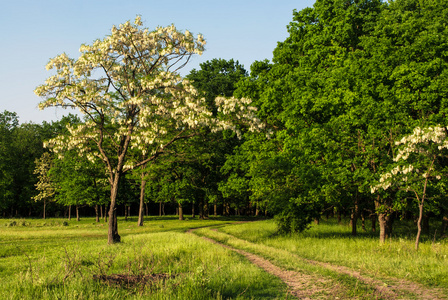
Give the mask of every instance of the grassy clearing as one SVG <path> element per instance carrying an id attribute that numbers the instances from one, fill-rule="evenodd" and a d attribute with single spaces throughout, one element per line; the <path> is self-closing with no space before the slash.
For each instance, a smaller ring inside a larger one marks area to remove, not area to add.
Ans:
<path id="1" fill-rule="evenodd" d="M 325 220 L 304 233 L 285 236 L 277 236 L 275 223 L 271 220 L 237 224 L 241 219 L 217 218 L 205 221 L 195 219 L 180 221 L 174 217 L 146 218 L 144 227 L 136 227 L 137 219 L 132 217 L 127 222 L 119 218 L 119 229 L 123 243 L 107 246 L 107 225 L 103 222 L 97 223 L 91 218 L 85 218 L 78 222 L 59 219 L 41 220 L 14 220 L 0 219 L 0 276 L 1 280 L 0 299 L 104 299 L 112 297 L 130 299 L 285 299 L 287 286 L 279 279 L 261 270 L 241 255 L 193 235 L 184 233 L 191 228 L 198 228 L 194 234 L 206 236 L 236 248 L 260 255 L 281 267 L 325 279 L 324 284 L 328 288 L 320 297 L 329 297 L 370 299 L 378 297 L 372 286 L 352 277 L 318 265 L 313 265 L 298 257 L 345 266 L 357 270 L 368 276 L 389 282 L 391 277 L 419 282 L 428 286 L 436 286 L 448 291 L 448 242 L 444 240 L 433 242 L 428 238 L 422 242 L 419 252 L 413 250 L 413 236 L 409 234 L 410 226 L 398 227 L 400 235 L 391 239 L 381 246 L 376 235 L 360 232 L 359 237 L 351 238 L 349 227 Z M 412 295 L 402 294 L 402 298 L 412 298 Z M 218 231 L 212 230 L 210 226 L 216 227 Z"/>
<path id="2" fill-rule="evenodd" d="M 424 239 L 417 253 L 414 249 L 414 236 L 401 233 L 400 236 L 389 239 L 383 246 L 379 244 L 378 237 L 369 233 L 360 233 L 358 237 L 354 238 L 350 236 L 350 227 L 343 225 L 338 225 L 334 220 L 322 221 L 320 225 L 313 225 L 310 230 L 303 233 L 286 236 L 277 236 L 275 232 L 276 228 L 273 220 L 220 227 L 220 230 L 233 236 L 259 244 L 281 249 L 305 258 L 350 267 L 372 275 L 376 277 L 392 277 L 414 281 L 429 286 L 448 289 L 448 239 L 434 242 L 429 238 Z M 404 226 L 405 230 L 410 226 Z"/>
<path id="3" fill-rule="evenodd" d="M 214 220 L 206 221 L 192 220 L 183 222 L 169 217 L 160 219 L 148 218 L 143 228 L 136 227 L 136 222 L 126 222 L 120 220 L 119 227 L 123 242 L 116 245 L 106 246 L 107 227 L 96 223 L 91 219 L 85 219 L 80 222 L 72 221 L 66 226 L 62 225 L 63 220 L 27 220 L 25 225 L 8 226 L 12 220 L 0 220 L 0 275 L 2 282 L 0 292 L 0 299 L 103 299 L 114 297 L 121 299 L 262 299 L 285 298 L 286 286 L 277 278 L 264 272 L 236 253 L 206 241 L 196 236 L 183 233 L 189 228 L 223 224 L 229 224 L 228 220 Z"/>

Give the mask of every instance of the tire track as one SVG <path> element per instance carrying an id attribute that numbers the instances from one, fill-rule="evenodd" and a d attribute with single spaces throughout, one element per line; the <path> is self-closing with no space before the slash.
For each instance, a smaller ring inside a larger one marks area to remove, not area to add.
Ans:
<path id="1" fill-rule="evenodd" d="M 278 277 L 288 285 L 290 294 L 300 299 L 309 299 L 314 296 L 319 295 L 335 296 L 335 294 L 341 287 L 336 285 L 331 289 L 327 288 L 331 281 L 320 277 L 282 269 L 274 265 L 268 260 L 252 253 L 229 246 L 207 237 L 201 237 L 204 239 L 245 256 L 247 259 L 267 272 Z M 376 296 L 385 299 L 406 299 L 405 294 L 413 294 L 418 299 L 432 299 L 436 300 L 441 299 L 448 299 L 441 289 L 429 289 L 420 284 L 401 279 L 390 279 L 395 283 L 389 284 L 377 279 L 362 275 L 361 272 L 345 267 L 303 258 L 296 255 L 285 250 L 274 248 L 277 251 L 284 251 L 296 259 L 331 270 L 340 274 L 348 275 L 374 288 Z M 233 239 L 243 241 L 249 243 L 248 241 L 232 236 Z M 187 230 L 188 233 L 193 233 L 196 229 Z M 264 246 L 270 248 L 269 246 L 263 245 Z"/>
<path id="2" fill-rule="evenodd" d="M 216 241 L 210 238 L 202 236 L 201 238 L 230 250 L 238 253 L 246 257 L 249 261 L 271 274 L 281 279 L 288 287 L 288 294 L 289 294 L 299 299 L 328 299 L 329 296 L 340 290 L 339 286 L 335 285 L 330 289 L 327 287 L 331 284 L 330 280 L 320 277 L 306 274 L 294 271 L 285 270 L 271 263 L 270 261 L 252 253 L 229 246 Z M 196 229 L 187 230 L 187 233 L 193 233 Z"/>

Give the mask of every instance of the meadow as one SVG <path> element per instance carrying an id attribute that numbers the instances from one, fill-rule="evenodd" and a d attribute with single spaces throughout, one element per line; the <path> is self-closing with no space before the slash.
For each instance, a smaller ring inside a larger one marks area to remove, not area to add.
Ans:
<path id="1" fill-rule="evenodd" d="M 389 286 L 396 287 L 404 282 L 417 284 L 417 288 L 436 293 L 440 299 L 448 294 L 448 241 L 425 239 L 417 253 L 413 248 L 413 239 L 402 232 L 381 245 L 374 234 L 361 232 L 357 238 L 349 236 L 349 226 L 337 224 L 334 220 L 322 221 L 320 225 L 314 225 L 304 233 L 284 236 L 276 234 L 275 222 L 271 220 L 258 220 L 250 223 L 253 219 L 219 217 L 208 220 L 189 219 L 181 222 L 174 216 L 146 218 L 144 227 L 137 227 L 135 218 L 119 219 L 119 229 L 123 243 L 107 246 L 107 226 L 104 222 L 97 223 L 91 218 L 83 218 L 80 222 L 60 219 L 26 219 L 20 220 L 0 219 L 0 274 L 1 280 L 0 299 L 107 299 L 114 297 L 121 299 L 293 299 L 286 284 L 277 277 L 256 266 L 243 255 L 223 246 L 246 251 L 267 259 L 282 269 L 298 272 L 320 286 L 310 298 L 321 299 L 345 299 L 349 298 L 368 299 L 389 298 L 376 291 L 377 283 L 361 280 L 351 274 L 329 266 L 337 266 L 358 272 L 364 278 L 379 280 Z M 403 299 L 418 299 L 420 295 L 407 289 L 394 291 Z M 207 237 L 222 244 L 202 238 Z"/>

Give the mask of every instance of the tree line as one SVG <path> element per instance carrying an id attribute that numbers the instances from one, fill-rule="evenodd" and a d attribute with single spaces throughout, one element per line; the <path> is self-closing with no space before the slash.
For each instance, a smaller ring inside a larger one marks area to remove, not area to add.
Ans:
<path id="1" fill-rule="evenodd" d="M 228 183 L 234 194 L 250 191 L 249 198 L 264 203 L 277 215 L 281 232 L 303 231 L 313 219 L 318 220 L 323 213 L 337 213 L 348 210 L 351 216 L 352 234 L 357 235 L 357 219 L 372 218 L 374 226 L 378 220 L 382 243 L 391 233 L 394 220 L 400 218 L 416 219 L 418 229 L 416 249 L 422 227 L 429 225 L 429 218 L 437 218 L 442 224 L 439 234 L 444 235 L 447 227 L 446 174 L 446 141 L 447 57 L 446 46 L 448 35 L 446 20 L 448 5 L 445 1 L 425 1 L 401 0 L 386 2 L 373 0 L 356 1 L 316 0 L 314 7 L 294 12 L 293 20 L 288 27 L 289 37 L 278 45 L 273 53 L 273 60 L 253 63 L 250 77 L 239 82 L 235 94 L 250 97 L 259 109 L 259 117 L 270 125 L 275 134 L 271 140 L 265 140 L 254 134 L 236 149 L 236 153 L 226 162 L 225 169 L 236 174 Z"/>
<path id="2" fill-rule="evenodd" d="M 45 163 L 41 147 L 35 154 L 50 171 L 42 173 L 40 199 L 55 199 L 66 204 L 86 203 L 109 206 L 109 243 L 120 241 L 116 225 L 117 203 L 128 197 L 139 200 L 139 225 L 143 224 L 142 214 L 145 201 L 174 203 L 181 219 L 186 206 L 202 217 L 219 206 L 222 214 L 251 212 L 275 215 L 281 232 L 303 231 L 323 215 L 350 214 L 353 235 L 357 234 L 359 220 L 371 219 L 373 231 L 378 223 L 381 243 L 391 234 L 394 220 L 401 218 L 414 219 L 418 229 L 416 248 L 422 231 L 433 217 L 441 222 L 439 234 L 446 234 L 448 204 L 445 197 L 447 179 L 446 162 L 447 36 L 448 3 L 440 0 L 398 0 L 385 3 L 379 0 L 317 0 L 313 7 L 293 12 L 293 20 L 287 27 L 289 36 L 274 49 L 272 61 L 255 61 L 248 72 L 238 62 L 216 59 L 202 64 L 183 79 L 178 73 L 191 56 L 202 53 L 205 42 L 202 36 L 179 31 L 173 26 L 152 31 L 143 28 L 140 19 L 113 28 L 110 35 L 89 45 L 82 45 L 80 59 L 72 59 L 63 54 L 51 60 L 47 67 L 55 69 L 57 73 L 34 91 L 44 99 L 40 107 L 57 106 L 78 108 L 83 115 L 82 119 L 73 118 L 55 135 L 45 137 L 53 154 L 51 162 Z M 45 189 L 45 173 L 56 183 L 56 190 Z M 2 211 L 14 211 L 17 199 L 2 206 Z M 102 72 L 102 76 L 90 77 L 93 71 Z M 34 195 L 31 187 L 25 199 Z"/>

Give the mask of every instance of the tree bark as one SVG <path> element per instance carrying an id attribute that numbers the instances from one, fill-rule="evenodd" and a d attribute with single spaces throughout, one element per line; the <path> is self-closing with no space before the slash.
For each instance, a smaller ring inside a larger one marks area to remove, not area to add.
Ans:
<path id="1" fill-rule="evenodd" d="M 97 204 L 96 203 L 95 208 L 96 221 L 98 224 L 99 220 L 99 209 Z"/>
<path id="2" fill-rule="evenodd" d="M 116 202 L 116 198 L 117 196 L 119 179 L 120 179 L 119 173 L 117 173 L 114 177 L 113 183 L 111 187 L 111 199 L 109 211 L 108 235 L 108 244 L 112 244 L 117 243 L 121 241 L 121 237 L 118 233 L 117 219 Z"/>
<path id="3" fill-rule="evenodd" d="M 357 222 L 359 211 L 358 201 L 356 199 L 354 206 L 352 210 L 351 217 L 350 221 L 352 229 L 352 236 L 356 236 L 357 234 Z"/>
<path id="4" fill-rule="evenodd" d="M 209 217 L 209 205 L 208 201 L 203 201 L 205 202 L 204 204 L 204 208 L 203 212 L 204 216 L 204 219 L 208 219 Z"/>
<path id="5" fill-rule="evenodd" d="M 71 218 L 71 205 L 69 205 L 68 214 L 68 219 L 70 222 Z"/>
<path id="6" fill-rule="evenodd" d="M 377 212 L 379 227 L 380 225 L 380 236 L 379 234 L 381 244 L 384 244 L 386 240 L 390 235 L 392 233 L 393 217 L 392 213 L 390 211 L 390 201 L 386 199 L 386 200 L 381 201 L 379 195 L 378 195 L 376 200 L 375 201 L 375 208 Z M 382 208 L 380 211 L 381 206 L 383 206 L 387 208 L 387 209 Z"/>
<path id="7" fill-rule="evenodd" d="M 448 226 L 448 216 L 444 215 L 443 214 L 442 220 L 441 231 L 440 233 L 441 237 L 444 237 L 446 233 Z"/>
<path id="8" fill-rule="evenodd" d="M 386 240 L 386 239 L 390 237 L 392 233 L 392 227 L 394 219 L 393 215 L 391 213 L 381 212 L 379 213 L 378 214 L 378 221 L 380 228 L 380 243 L 384 244 Z"/>
<path id="9" fill-rule="evenodd" d="M 182 205 L 179 201 L 178 206 L 179 221 L 180 220 L 184 220 L 183 211 Z"/>
<path id="10" fill-rule="evenodd" d="M 419 240 L 421 235 L 422 227 L 421 225 L 423 216 L 423 200 L 420 204 L 419 202 L 419 217 L 417 223 L 417 230 L 418 228 L 415 244 L 415 250 L 418 250 L 419 244 Z"/>
<path id="11" fill-rule="evenodd" d="M 204 219 L 204 203 L 202 199 L 199 203 L 199 219 L 202 220 Z"/>
<path id="12" fill-rule="evenodd" d="M 79 207 L 80 206 L 76 205 L 76 218 L 78 222 L 80 221 L 79 212 Z"/>
<path id="13" fill-rule="evenodd" d="M 365 225 L 365 210 L 362 210 L 361 215 L 362 224 L 360 225 L 362 225 L 362 229 L 363 231 L 367 231 Z"/>

